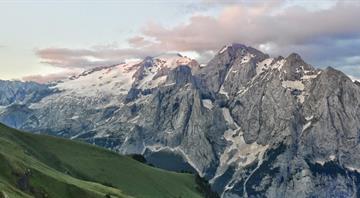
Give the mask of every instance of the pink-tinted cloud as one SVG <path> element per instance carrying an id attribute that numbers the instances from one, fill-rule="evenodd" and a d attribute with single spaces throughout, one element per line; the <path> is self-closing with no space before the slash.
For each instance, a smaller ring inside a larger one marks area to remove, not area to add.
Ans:
<path id="1" fill-rule="evenodd" d="M 193 14 L 187 22 L 168 27 L 152 22 L 144 25 L 139 34 L 135 35 L 128 40 L 129 48 L 117 48 L 116 46 L 87 49 L 48 48 L 39 50 L 38 54 L 42 61 L 51 65 L 68 68 L 74 67 L 81 68 L 90 68 L 95 66 L 108 65 L 118 63 L 128 58 L 140 58 L 170 51 L 195 51 L 202 55 L 208 55 L 219 49 L 225 44 L 237 42 L 255 47 L 273 55 L 286 55 L 294 51 L 302 54 L 313 63 L 322 65 L 329 62 L 335 62 L 340 65 L 339 60 L 343 60 L 348 56 L 354 56 L 360 42 L 360 26 L 355 22 L 360 16 L 360 1 L 341 1 L 327 8 L 310 10 L 300 6 L 287 6 L 284 0 L 254 1 L 241 1 L 231 0 L 227 1 L 211 0 L 203 0 L 204 4 L 211 5 L 215 4 L 223 8 L 217 16 L 206 14 Z"/>
<path id="2" fill-rule="evenodd" d="M 134 47 L 136 48 L 148 46 L 148 45 L 152 43 L 144 38 L 145 37 L 140 36 L 136 36 L 134 37 L 133 37 L 129 39 L 128 40 L 129 44 Z"/>
<path id="3" fill-rule="evenodd" d="M 24 81 L 32 81 L 40 83 L 46 83 L 55 81 L 62 80 L 74 75 L 78 74 L 78 72 L 74 71 L 64 72 L 50 74 L 44 75 L 32 75 L 26 76 L 21 79 Z"/>
<path id="4" fill-rule="evenodd" d="M 156 50 L 146 49 L 141 49 L 129 48 L 125 49 L 115 48 L 103 48 L 85 49 L 80 49 L 58 48 L 51 48 L 41 49 L 37 51 L 37 55 L 41 58 L 41 62 L 58 67 L 67 68 L 91 68 L 101 66 L 107 66 L 122 63 L 125 59 L 132 58 L 140 58 L 156 54 L 157 52 Z"/>
<path id="5" fill-rule="evenodd" d="M 151 45 L 152 48 L 170 50 L 193 50 L 202 51 L 219 49 L 219 47 L 226 43 L 237 42 L 243 43 L 257 47 L 268 43 L 272 43 L 277 46 L 299 45 L 308 44 L 319 40 L 330 39 L 360 37 L 360 26 L 354 24 L 354 20 L 360 17 L 360 3 L 339 3 L 332 8 L 315 11 L 310 11 L 301 7 L 292 7 L 279 9 L 278 2 L 269 1 L 274 4 L 256 4 L 251 6 L 239 5 L 232 5 L 225 7 L 218 17 L 210 16 L 196 15 L 191 17 L 188 23 L 175 26 L 171 28 L 167 28 L 155 23 L 150 23 L 145 26 L 142 31 L 142 35 L 151 38 L 157 42 Z"/>

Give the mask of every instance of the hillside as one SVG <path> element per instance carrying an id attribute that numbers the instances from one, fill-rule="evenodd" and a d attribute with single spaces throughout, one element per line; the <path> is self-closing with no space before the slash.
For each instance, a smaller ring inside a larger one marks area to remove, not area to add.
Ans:
<path id="1" fill-rule="evenodd" d="M 128 157 L 122 156 L 104 149 L 78 142 L 47 136 L 25 133 L 0 125 L 0 197 L 8 197 L 12 198 L 21 197 L 57 197 L 61 198 L 66 197 L 169 197 L 202 197 L 197 191 L 194 177 L 189 174 L 182 174 L 165 171 L 147 166 L 136 161 Z"/>

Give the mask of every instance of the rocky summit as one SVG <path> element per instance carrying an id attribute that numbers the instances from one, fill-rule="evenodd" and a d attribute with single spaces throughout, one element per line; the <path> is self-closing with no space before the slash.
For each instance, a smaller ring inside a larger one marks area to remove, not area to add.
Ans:
<path id="1" fill-rule="evenodd" d="M 10 126 L 30 132 L 48 134 L 83 141 L 101 146 L 123 154 L 140 154 L 157 167 L 178 171 L 188 171 L 195 172 L 209 181 L 213 190 L 224 198 L 249 197 L 360 197 L 360 86 L 341 72 L 330 67 L 323 69 L 317 69 L 307 63 L 297 54 L 292 54 L 287 57 L 272 57 L 254 48 L 239 44 L 233 44 L 222 48 L 207 65 L 199 65 L 195 60 L 176 54 L 167 54 L 155 57 L 148 57 L 141 61 L 134 61 L 108 67 L 96 68 L 65 80 L 44 85 L 26 82 L 0 81 L 0 121 Z"/>

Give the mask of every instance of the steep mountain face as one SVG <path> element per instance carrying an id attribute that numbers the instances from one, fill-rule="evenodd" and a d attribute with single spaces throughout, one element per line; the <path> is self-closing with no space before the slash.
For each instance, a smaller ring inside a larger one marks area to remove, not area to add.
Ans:
<path id="1" fill-rule="evenodd" d="M 48 85 L 39 84 L 34 82 L 30 82 L 10 81 L 6 81 L 0 80 L 0 106 L 6 106 L 12 104 L 24 104 L 28 103 L 37 102 L 47 95 L 51 94 L 52 92 Z"/>
<path id="2" fill-rule="evenodd" d="M 14 127 L 20 128 L 22 125 L 28 118 L 31 113 L 27 109 L 27 105 L 33 103 L 39 102 L 43 98 L 56 92 L 56 90 L 49 88 L 49 85 L 45 85 L 32 82 L 8 81 L 4 81 L 0 80 L 0 114 L 2 114 L 1 120 L 5 123 Z M 7 111 L 3 115 L 2 112 Z"/>
<path id="3" fill-rule="evenodd" d="M 140 62 L 126 63 L 111 67 L 98 69 L 56 84 L 49 88 L 54 92 L 38 101 L 30 101 L 20 106 L 10 105 L 2 108 L 0 120 L 9 125 L 26 130 L 77 139 L 102 146 L 124 154 L 142 154 L 154 164 L 161 167 L 162 161 L 181 163 L 181 166 L 168 166 L 163 168 L 180 171 L 195 171 L 209 180 L 216 191 L 224 197 L 359 197 L 360 177 L 359 143 L 360 137 L 360 87 L 344 74 L 331 68 L 323 70 L 316 69 L 302 60 L 298 54 L 292 54 L 285 58 L 281 57 L 273 58 L 253 48 L 239 44 L 233 44 L 220 50 L 206 66 L 201 67 L 193 60 L 177 55 L 154 57 L 149 57 Z M 9 116 L 16 121 L 8 122 Z"/>

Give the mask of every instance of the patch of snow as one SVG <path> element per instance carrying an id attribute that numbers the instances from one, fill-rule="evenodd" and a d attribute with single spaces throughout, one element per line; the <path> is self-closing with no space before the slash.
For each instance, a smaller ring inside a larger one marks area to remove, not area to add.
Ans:
<path id="1" fill-rule="evenodd" d="M 236 125 L 236 124 L 233 119 L 228 108 L 222 108 L 222 110 L 223 116 L 228 125 Z"/>
<path id="2" fill-rule="evenodd" d="M 155 65 L 153 67 L 147 68 L 144 69 L 144 74 L 142 75 L 144 75 L 143 79 L 140 80 L 138 88 L 143 89 L 148 89 L 152 87 L 152 80 L 158 71 L 159 69 L 160 68 Z"/>
<path id="3" fill-rule="evenodd" d="M 273 58 L 270 58 L 266 59 L 258 63 L 257 64 L 256 71 L 257 75 L 258 75 L 268 68 L 269 68 L 272 62 L 273 62 Z"/>
<path id="4" fill-rule="evenodd" d="M 220 158 L 220 164 L 216 171 L 215 175 L 210 181 L 212 184 L 219 177 L 224 174 L 229 165 L 234 164 L 237 166 L 236 170 L 240 170 L 240 168 L 248 165 L 257 160 L 261 163 L 263 156 L 265 152 L 269 145 L 260 145 L 255 142 L 251 144 L 247 144 L 244 139 L 243 134 L 240 127 L 236 124 L 231 116 L 228 108 L 222 108 L 223 115 L 228 125 L 235 125 L 236 129 L 234 130 L 230 129 L 226 130 L 223 137 L 229 144 L 221 155 Z M 234 153 L 230 157 L 230 153 Z"/>
<path id="5" fill-rule="evenodd" d="M 172 86 L 176 84 L 177 83 L 167 83 L 169 84 L 164 84 L 163 87 Z"/>
<path id="6" fill-rule="evenodd" d="M 259 152 L 257 157 L 258 161 L 257 166 L 250 174 L 244 182 L 243 186 L 244 196 L 244 197 L 248 197 L 246 186 L 248 181 L 257 170 L 259 169 L 263 162 L 263 155 L 264 155 L 267 148 L 267 146 L 264 147 L 266 148 L 262 148 Z"/>
<path id="7" fill-rule="evenodd" d="M 251 54 L 246 54 L 248 55 L 245 55 L 242 59 L 240 64 L 243 64 L 249 62 L 251 59 Z"/>
<path id="8" fill-rule="evenodd" d="M 304 74 L 312 73 L 312 71 L 310 70 L 304 70 Z"/>
<path id="9" fill-rule="evenodd" d="M 279 71 L 283 68 L 282 67 L 286 61 L 287 60 L 283 59 L 281 60 L 280 60 L 271 65 L 271 68 L 276 69 L 280 70 Z"/>
<path id="10" fill-rule="evenodd" d="M 315 163 L 320 164 L 322 167 L 326 162 L 327 161 L 318 160 L 316 161 L 315 162 Z"/>
<path id="11" fill-rule="evenodd" d="M 88 132 L 83 132 L 78 134 L 77 134 L 69 138 L 72 140 L 75 139 L 80 136 L 87 133 Z"/>
<path id="12" fill-rule="evenodd" d="M 233 137 L 234 135 L 232 130 L 230 130 L 226 131 L 227 134 L 225 135 L 227 140 L 233 143 L 229 148 L 227 148 L 228 152 L 232 150 L 236 150 L 238 152 L 231 158 L 228 157 L 230 156 L 222 156 L 222 158 L 221 162 L 224 163 L 231 164 L 232 162 L 239 161 L 238 164 L 239 165 L 243 167 L 251 163 L 258 158 L 258 154 L 264 151 L 267 147 L 268 146 L 263 146 L 256 143 L 257 142 L 250 144 L 246 144 L 242 134 L 240 134 L 237 136 Z M 224 161 L 224 157 L 228 159 Z"/>
<path id="13" fill-rule="evenodd" d="M 306 100 L 305 99 L 306 94 L 304 90 L 305 89 L 305 85 L 304 85 L 303 81 L 298 80 L 296 81 L 282 81 L 282 86 L 285 88 L 296 89 L 301 91 L 301 94 L 297 96 L 296 96 L 299 102 L 302 103 Z"/>
<path id="14" fill-rule="evenodd" d="M 326 162 L 330 161 L 332 161 L 336 160 L 336 156 L 334 155 L 330 155 L 329 158 L 329 160 L 319 160 L 315 161 L 315 163 L 320 164 L 322 167 Z M 351 170 L 356 170 L 354 169 L 350 169 L 349 167 L 345 167 Z"/>
<path id="15" fill-rule="evenodd" d="M 71 117 L 70 119 L 78 119 L 80 117 L 76 115 L 76 116 Z"/>
<path id="16" fill-rule="evenodd" d="M 165 134 L 174 134 L 174 131 L 167 130 L 166 129 Z"/>
<path id="17" fill-rule="evenodd" d="M 306 74 L 302 76 L 301 79 L 304 80 L 308 80 L 316 78 L 319 74 L 320 73 L 316 74 L 308 75 L 305 73 Z"/>
<path id="18" fill-rule="evenodd" d="M 249 89 L 251 87 L 246 87 L 245 89 L 244 87 L 240 89 L 237 94 L 242 95 L 246 93 Z"/>
<path id="19" fill-rule="evenodd" d="M 360 173 L 360 168 L 356 168 L 349 166 L 345 166 L 345 168 L 351 171 L 357 171 L 355 172 Z"/>
<path id="20" fill-rule="evenodd" d="M 225 46 L 217 53 L 220 54 L 221 54 L 225 52 L 228 48 L 227 44 L 226 46 Z"/>
<path id="21" fill-rule="evenodd" d="M 108 132 L 103 131 L 102 132 L 98 132 L 94 137 L 95 138 L 105 138 L 110 136 L 111 135 L 106 133 Z"/>
<path id="22" fill-rule="evenodd" d="M 302 81 L 284 81 L 283 80 L 282 85 L 284 88 L 289 88 L 301 90 L 301 91 L 304 90 L 304 83 L 303 85 Z"/>
<path id="23" fill-rule="evenodd" d="M 136 123 L 138 120 L 140 116 L 138 115 L 128 121 L 130 123 Z"/>
<path id="24" fill-rule="evenodd" d="M 304 118 L 306 119 L 304 120 L 308 121 L 313 119 L 315 117 L 312 115 Z"/>
<path id="25" fill-rule="evenodd" d="M 165 75 L 160 77 L 152 81 L 152 83 L 150 83 L 150 88 L 158 87 L 159 86 L 165 83 L 165 82 L 167 78 L 167 76 Z"/>
<path id="26" fill-rule="evenodd" d="M 219 91 L 219 94 L 225 95 L 227 99 L 228 97 L 229 99 L 229 96 L 227 92 L 225 90 L 223 85 L 222 85 Z"/>
<path id="27" fill-rule="evenodd" d="M 263 161 L 263 157 L 269 145 L 260 145 L 255 142 L 251 144 L 247 144 L 243 138 L 243 134 L 240 127 L 234 131 L 230 129 L 224 132 L 224 137 L 230 144 L 226 148 L 222 155 L 220 157 L 220 164 L 215 174 L 214 178 L 209 181 L 212 183 L 219 177 L 224 174 L 227 168 L 232 164 L 237 166 L 235 170 L 241 170 L 241 167 L 244 167 L 252 163 L 257 160 L 258 161 L 257 166 L 247 179 L 249 179 L 255 171 L 259 168 Z M 228 189 L 232 188 L 229 184 L 232 182 L 228 182 Z M 229 153 L 235 153 L 230 156 Z M 245 183 L 248 181 L 246 179 Z"/>
<path id="28" fill-rule="evenodd" d="M 228 190 L 230 190 L 234 187 L 233 186 L 229 186 L 229 184 L 225 186 L 224 191 L 224 192 Z"/>
<path id="29" fill-rule="evenodd" d="M 301 95 L 297 96 L 298 100 L 300 103 L 304 103 L 305 99 L 305 97 L 302 93 Z"/>
<path id="30" fill-rule="evenodd" d="M 202 102 L 204 107 L 210 110 L 213 108 L 213 105 L 211 100 L 207 99 L 203 99 Z"/>
<path id="31" fill-rule="evenodd" d="M 330 155 L 329 158 L 332 162 L 333 161 L 336 159 L 336 156 L 334 155 Z"/>
<path id="32" fill-rule="evenodd" d="M 302 132 L 303 132 L 311 126 L 311 121 L 307 122 L 303 127 Z"/>
<path id="33" fill-rule="evenodd" d="M 321 70 L 317 71 L 316 73 L 312 70 L 304 70 L 304 74 L 301 78 L 302 80 L 307 81 L 311 80 L 315 78 L 320 74 L 321 74 Z"/>
<path id="34" fill-rule="evenodd" d="M 260 145 L 255 142 L 251 144 L 247 144 L 243 138 L 243 134 L 240 127 L 235 130 L 228 129 L 224 134 L 224 138 L 229 142 L 229 144 L 224 151 L 220 157 L 220 164 L 215 174 L 215 177 L 210 181 L 213 182 L 220 176 L 225 172 L 229 165 L 233 164 L 237 165 L 236 170 L 240 170 L 240 168 L 248 165 L 257 160 L 259 161 L 258 165 L 260 165 L 262 161 L 263 156 L 269 145 Z M 230 156 L 229 153 L 235 153 Z"/>
<path id="35" fill-rule="evenodd" d="M 191 83 L 186 83 L 182 88 L 181 86 L 180 91 L 189 90 L 191 89 Z"/>
<path id="36" fill-rule="evenodd" d="M 0 113 L 1 113 L 6 110 L 8 106 L 0 106 Z"/>
<path id="37" fill-rule="evenodd" d="M 224 82 L 221 86 L 219 92 L 219 94 L 225 95 L 227 99 L 228 97 L 229 99 L 229 96 L 227 92 L 225 91 L 224 84 L 228 78 L 229 74 L 234 72 L 232 72 L 233 67 L 231 67 L 228 71 L 225 77 Z"/>
<path id="38" fill-rule="evenodd" d="M 357 82 L 356 81 L 360 82 L 360 78 L 359 77 L 351 76 L 353 75 L 348 75 L 353 82 Z"/>

